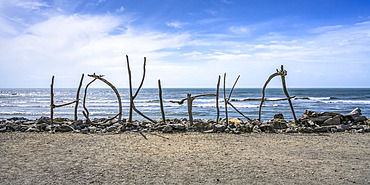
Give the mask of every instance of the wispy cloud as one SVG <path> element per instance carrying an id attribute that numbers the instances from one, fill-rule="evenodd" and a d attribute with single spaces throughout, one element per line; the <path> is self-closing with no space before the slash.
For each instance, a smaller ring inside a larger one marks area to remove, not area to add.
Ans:
<path id="1" fill-rule="evenodd" d="M 242 26 L 232 26 L 229 28 L 232 33 L 237 34 L 248 34 L 250 33 L 250 29 L 248 27 Z"/>
<path id="2" fill-rule="evenodd" d="M 177 21 L 173 21 L 169 22 L 166 22 L 166 25 L 169 27 L 178 28 L 182 28 L 188 23 Z"/>

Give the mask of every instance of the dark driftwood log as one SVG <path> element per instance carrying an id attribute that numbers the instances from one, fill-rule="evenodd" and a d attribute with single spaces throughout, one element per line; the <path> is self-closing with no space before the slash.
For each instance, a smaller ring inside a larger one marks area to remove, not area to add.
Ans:
<path id="1" fill-rule="evenodd" d="M 130 101 L 129 116 L 128 122 L 132 122 L 132 118 L 133 104 L 133 99 L 132 84 L 131 72 L 130 68 L 128 55 L 126 55 L 127 66 L 128 70 L 129 80 L 129 89 Z"/>
<path id="2" fill-rule="evenodd" d="M 226 125 L 228 125 L 228 113 L 227 108 L 228 102 L 227 104 L 228 100 L 226 97 L 226 73 L 224 73 L 224 84 L 223 88 L 224 94 L 225 111 L 226 121 Z"/>
<path id="3" fill-rule="evenodd" d="M 51 124 L 53 124 L 53 116 L 54 110 L 53 112 L 54 106 L 54 95 L 53 91 L 54 81 L 54 76 L 52 76 L 51 89 L 51 97 L 50 108 L 51 108 L 50 110 Z"/>
<path id="4" fill-rule="evenodd" d="M 194 99 L 193 98 L 192 96 L 191 98 L 191 94 L 187 94 L 187 101 L 188 111 L 190 126 L 194 125 L 193 124 L 192 108 L 192 103 Z"/>
<path id="5" fill-rule="evenodd" d="M 266 101 L 274 101 L 274 100 L 266 100 L 265 97 L 265 90 L 268 84 L 273 78 L 277 76 L 281 76 L 283 89 L 284 93 L 285 94 L 287 98 L 281 100 L 288 100 L 289 104 L 293 114 L 295 122 L 297 122 L 297 120 L 295 114 L 294 109 L 290 100 L 296 96 L 290 97 L 289 95 L 286 88 L 285 79 L 286 74 L 287 76 L 287 72 L 288 71 L 284 70 L 283 65 L 281 65 L 281 69 L 279 72 L 278 68 L 276 71 L 278 72 L 273 73 L 268 79 L 265 83 L 262 90 L 262 95 L 261 102 L 259 108 L 259 121 L 261 121 L 261 114 L 262 106 L 265 100 Z M 276 100 L 275 101 L 279 101 L 280 100 Z"/>
<path id="6" fill-rule="evenodd" d="M 287 75 L 287 71 L 285 70 L 284 69 L 282 64 L 281 66 L 281 71 L 284 71 L 284 75 L 281 76 L 283 89 L 284 93 L 288 99 L 289 104 L 294 118 L 294 121 L 297 122 L 297 120 L 294 109 L 292 104 L 291 99 L 289 95 L 286 87 L 285 76 Z"/>
<path id="7" fill-rule="evenodd" d="M 219 92 L 220 80 L 221 76 L 219 75 L 217 84 L 216 95 L 216 107 L 217 111 L 216 124 L 220 123 L 219 122 L 220 109 L 219 108 Z"/>
<path id="8" fill-rule="evenodd" d="M 79 100 L 80 89 L 81 89 L 82 84 L 84 76 L 84 74 L 82 74 L 78 89 L 77 91 L 76 100 Z M 79 101 L 76 101 L 75 108 L 74 117 L 74 121 L 77 121 L 78 118 L 77 113 Z"/>
<path id="9" fill-rule="evenodd" d="M 162 118 L 163 123 L 167 122 L 166 121 L 165 118 L 165 114 L 163 105 L 162 90 L 161 86 L 161 82 L 162 81 L 158 80 L 159 92 L 160 105 Z"/>

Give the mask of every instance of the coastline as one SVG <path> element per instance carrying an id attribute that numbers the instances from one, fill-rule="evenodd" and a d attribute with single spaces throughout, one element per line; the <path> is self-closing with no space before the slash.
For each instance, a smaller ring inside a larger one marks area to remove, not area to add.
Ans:
<path id="1" fill-rule="evenodd" d="M 361 109 L 357 108 L 351 112 L 346 114 L 342 114 L 330 112 L 322 112 L 306 111 L 296 122 L 284 120 L 284 114 L 276 114 L 272 120 L 262 121 L 255 119 L 249 119 L 243 120 L 239 118 L 220 118 L 220 120 L 204 119 L 192 119 L 182 118 L 166 119 L 164 122 L 162 119 L 137 121 L 137 120 L 130 121 L 126 118 L 119 120 L 116 118 L 98 118 L 74 121 L 73 119 L 63 118 L 56 118 L 52 120 L 48 117 L 42 117 L 35 120 L 31 120 L 21 117 L 17 117 L 0 120 L 0 132 L 47 132 L 51 133 L 62 132 L 80 133 L 84 134 L 107 133 L 139 132 L 145 138 L 144 133 L 160 132 L 165 133 L 191 132 L 214 133 L 229 133 L 233 134 L 250 133 L 309 133 L 346 132 L 363 133 L 370 132 L 370 119 L 362 115 Z"/>

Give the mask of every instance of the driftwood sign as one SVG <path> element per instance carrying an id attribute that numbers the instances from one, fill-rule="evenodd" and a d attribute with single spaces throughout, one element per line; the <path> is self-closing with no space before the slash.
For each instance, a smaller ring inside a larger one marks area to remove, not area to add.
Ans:
<path id="1" fill-rule="evenodd" d="M 285 77 L 287 75 L 287 71 L 283 69 L 283 65 L 281 65 L 281 69 L 272 74 L 267 80 L 264 85 L 262 91 L 262 95 L 261 102 L 259 108 L 259 115 L 258 120 L 261 121 L 261 114 L 263 103 L 266 101 L 277 101 L 288 100 L 295 122 L 297 122 L 294 109 L 291 100 L 296 96 L 289 96 L 286 86 Z M 142 87 L 145 79 L 146 71 L 146 57 L 144 57 L 143 70 L 143 75 L 139 86 L 134 95 L 133 93 L 131 72 L 129 60 L 128 56 L 126 54 L 127 70 L 128 70 L 130 105 L 128 122 L 133 122 L 132 117 L 133 111 L 140 115 L 151 122 L 155 123 L 157 122 L 145 115 L 141 112 L 135 107 L 134 101 Z M 90 121 L 89 116 L 89 112 L 86 106 L 86 102 L 87 90 L 90 85 L 97 80 L 99 80 L 103 82 L 107 85 L 113 90 L 117 97 L 119 109 L 119 113 L 107 121 L 117 118 L 119 123 L 122 119 L 122 108 L 121 97 L 114 85 L 107 80 L 102 77 L 105 75 L 98 75 L 94 73 L 94 74 L 88 76 L 93 78 L 86 86 L 83 101 L 83 105 L 84 111 L 81 111 L 89 123 Z M 178 101 L 169 101 L 175 103 L 182 104 L 187 101 L 188 112 L 190 125 L 193 125 L 193 119 L 192 110 L 193 102 L 196 98 L 200 97 L 209 96 L 216 96 L 216 107 L 217 111 L 216 122 L 217 124 L 219 121 L 220 112 L 219 105 L 219 88 L 220 84 L 221 76 L 218 77 L 216 94 L 202 94 L 193 96 L 188 93 L 186 97 Z M 279 76 L 280 76 L 282 81 L 282 87 L 286 98 L 271 100 L 265 99 L 265 90 L 268 84 L 273 78 Z M 76 100 L 65 104 L 59 105 L 54 105 L 54 76 L 52 76 L 51 89 L 50 113 L 51 118 L 51 122 L 53 122 L 54 109 L 60 107 L 69 105 L 75 103 L 75 109 L 74 120 L 77 121 L 77 110 L 78 104 L 80 100 L 79 95 L 83 80 L 84 74 L 82 75 L 77 92 Z M 226 124 L 228 124 L 228 104 L 237 112 L 242 116 L 251 122 L 251 119 L 245 115 L 239 110 L 231 103 L 231 96 L 236 85 L 240 77 L 240 74 L 235 81 L 230 91 L 228 96 L 226 96 L 226 72 L 224 75 L 223 91 L 223 95 L 225 107 Z M 160 107 L 163 122 L 166 122 L 164 109 L 163 104 L 161 81 L 158 80 L 159 97 Z"/>

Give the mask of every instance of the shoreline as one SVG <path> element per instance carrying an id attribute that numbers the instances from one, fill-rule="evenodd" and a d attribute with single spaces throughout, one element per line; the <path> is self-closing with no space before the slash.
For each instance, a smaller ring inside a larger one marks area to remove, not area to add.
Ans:
<path id="1" fill-rule="evenodd" d="M 319 112 L 307 111 L 295 122 L 285 120 L 283 114 L 276 114 L 272 120 L 263 121 L 253 120 L 244 120 L 237 118 L 223 118 L 218 121 L 210 119 L 195 119 L 190 122 L 187 118 L 173 119 L 166 119 L 165 123 L 161 119 L 151 120 L 145 120 L 139 121 L 135 120 L 131 122 L 123 118 L 120 122 L 115 118 L 114 119 L 102 118 L 96 118 L 89 120 L 79 120 L 75 121 L 67 118 L 55 118 L 52 123 L 50 117 L 40 117 L 39 119 L 31 120 L 21 117 L 16 117 L 0 120 L 0 132 L 47 132 L 51 133 L 62 132 L 67 132 L 87 134 L 100 133 L 115 133 L 130 132 L 149 133 L 154 132 L 167 133 L 190 132 L 213 133 L 229 133 L 233 134 L 250 133 L 313 133 L 342 132 L 365 133 L 370 132 L 370 120 L 361 114 L 361 110 L 358 108 L 347 114 L 343 114 L 328 112 Z"/>

